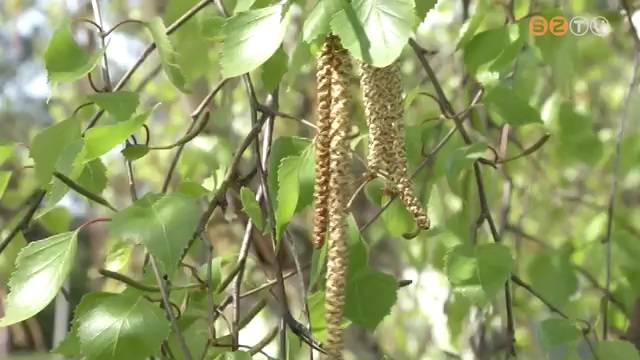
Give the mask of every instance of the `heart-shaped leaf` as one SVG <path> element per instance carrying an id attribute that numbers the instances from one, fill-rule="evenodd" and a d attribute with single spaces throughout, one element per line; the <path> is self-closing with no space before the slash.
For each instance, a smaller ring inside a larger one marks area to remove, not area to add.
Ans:
<path id="1" fill-rule="evenodd" d="M 77 324 L 77 335 L 80 345 L 80 352 L 89 359 L 98 360 L 118 359 L 127 360 L 143 359 L 158 352 L 162 342 L 169 336 L 169 323 L 161 309 L 148 301 L 141 295 L 131 292 L 126 292 L 122 294 L 112 294 L 106 295 L 98 293 L 95 300 L 76 320 Z"/>
<path id="2" fill-rule="evenodd" d="M 73 81 L 81 78 L 94 69 L 102 55 L 102 50 L 93 54 L 89 54 L 82 49 L 76 42 L 73 37 L 70 26 L 66 24 L 56 30 L 49 42 L 44 55 L 44 59 L 49 81 L 56 82 L 64 82 Z"/>
<path id="3" fill-rule="evenodd" d="M 108 226 L 112 235 L 130 239 L 145 245 L 151 254 L 159 259 L 162 269 L 170 275 L 175 269 L 185 247 L 192 236 L 198 223 L 200 212 L 195 199 L 181 194 L 162 195 L 158 194 L 148 194 L 134 203 L 129 207 L 117 213 Z"/>

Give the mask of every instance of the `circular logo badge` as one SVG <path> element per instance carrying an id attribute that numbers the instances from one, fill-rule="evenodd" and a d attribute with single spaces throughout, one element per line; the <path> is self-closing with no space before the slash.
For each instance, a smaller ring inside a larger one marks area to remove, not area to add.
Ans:
<path id="1" fill-rule="evenodd" d="M 590 29 L 593 34 L 597 36 L 604 37 L 608 35 L 610 33 L 611 29 L 610 25 L 608 21 L 605 17 L 601 16 L 600 16 L 593 18 L 590 22 Z"/>
<path id="2" fill-rule="evenodd" d="M 590 21 L 586 18 L 581 16 L 577 16 L 571 19 L 569 29 L 572 34 L 576 36 L 582 36 L 586 34 L 589 30 L 590 28 Z"/>
<path id="3" fill-rule="evenodd" d="M 534 15 L 529 20 L 529 31 L 531 35 L 536 36 L 543 36 L 548 30 L 548 23 L 545 17 L 538 15 Z"/>
<path id="4" fill-rule="evenodd" d="M 549 22 L 549 30 L 553 35 L 558 37 L 563 36 L 568 32 L 569 28 L 569 23 L 565 17 L 563 16 L 554 16 Z"/>

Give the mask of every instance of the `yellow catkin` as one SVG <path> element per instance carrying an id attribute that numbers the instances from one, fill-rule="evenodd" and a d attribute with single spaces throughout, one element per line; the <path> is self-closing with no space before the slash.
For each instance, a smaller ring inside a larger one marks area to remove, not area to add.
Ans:
<path id="1" fill-rule="evenodd" d="M 367 64 L 361 64 L 361 75 L 360 82 L 363 94 L 363 100 L 366 119 L 369 130 L 369 137 L 367 161 L 369 170 L 372 174 L 380 174 L 388 169 L 392 160 L 391 154 L 393 143 L 389 141 L 392 138 L 386 136 L 391 130 L 390 123 L 383 121 L 388 112 L 385 97 L 385 90 L 379 86 L 380 82 L 379 77 L 384 74 L 380 69 Z"/>
<path id="2" fill-rule="evenodd" d="M 408 210 L 413 216 L 418 226 L 423 229 L 428 229 L 430 226 L 430 221 L 418 198 L 413 192 L 407 171 L 407 158 L 404 137 L 405 132 L 404 127 L 404 105 L 402 97 L 403 89 L 400 67 L 396 63 L 384 68 L 388 73 L 389 105 L 389 110 L 393 123 L 393 150 L 394 158 L 393 165 L 390 169 L 394 181 L 400 198 Z"/>
<path id="3" fill-rule="evenodd" d="M 371 171 L 375 174 L 384 176 L 393 184 L 387 184 L 391 189 L 396 192 L 407 209 L 411 213 L 419 227 L 423 229 L 428 229 L 430 225 L 429 219 L 419 200 L 413 191 L 407 172 L 407 161 L 404 137 L 404 108 L 402 96 L 403 89 L 400 69 L 396 63 L 383 68 L 378 68 L 362 63 L 361 85 L 363 90 L 363 100 L 370 134 L 368 163 Z"/>
<path id="4" fill-rule="evenodd" d="M 329 360 L 343 360 L 342 351 L 344 345 L 342 323 L 344 312 L 347 265 L 347 222 L 350 176 L 348 137 L 351 99 L 348 83 L 349 76 L 351 72 L 351 60 L 349 54 L 344 50 L 336 38 L 336 44 L 331 87 L 331 94 L 332 100 L 331 107 L 330 178 L 329 211 L 329 236 L 328 245 L 325 306 L 326 314 L 327 339 L 325 349 Z"/>
<path id="5" fill-rule="evenodd" d="M 315 248 L 320 248 L 324 244 L 328 223 L 328 205 L 330 174 L 329 154 L 330 148 L 330 140 L 331 94 L 331 79 L 332 75 L 335 41 L 334 37 L 328 36 L 324 44 L 317 65 L 317 119 L 316 124 L 318 129 L 315 141 L 315 149 L 316 153 L 315 168 L 314 209 L 314 226 L 312 242 Z"/>

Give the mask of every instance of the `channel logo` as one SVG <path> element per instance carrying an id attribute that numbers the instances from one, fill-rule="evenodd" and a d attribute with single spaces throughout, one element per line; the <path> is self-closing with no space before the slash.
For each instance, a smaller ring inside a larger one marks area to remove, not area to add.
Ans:
<path id="1" fill-rule="evenodd" d="M 604 37 L 610 33 L 611 29 L 610 25 L 607 19 L 601 16 L 589 18 L 581 16 L 577 16 L 569 18 L 562 16 L 555 16 L 550 19 L 540 15 L 534 15 L 529 20 L 529 33 L 534 36 L 543 36 L 548 33 L 556 37 L 561 37 L 570 33 L 575 36 L 583 36 L 589 33 L 597 36 Z"/>

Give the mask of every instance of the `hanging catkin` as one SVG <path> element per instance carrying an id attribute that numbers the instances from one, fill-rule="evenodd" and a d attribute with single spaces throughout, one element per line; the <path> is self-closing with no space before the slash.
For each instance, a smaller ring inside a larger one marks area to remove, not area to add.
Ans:
<path id="1" fill-rule="evenodd" d="M 411 213 L 419 227 L 423 229 L 428 229 L 430 225 L 429 219 L 419 200 L 414 193 L 407 172 L 407 161 L 404 138 L 404 112 L 402 96 L 403 89 L 400 70 L 396 63 L 382 68 L 377 68 L 366 64 L 362 64 L 361 86 L 363 91 L 363 100 L 369 128 L 369 146 L 368 165 L 371 172 L 386 177 L 392 184 L 391 188 L 397 193 L 407 209 Z"/>
<path id="2" fill-rule="evenodd" d="M 316 153 L 315 168 L 314 209 L 314 226 L 312 242 L 316 248 L 322 247 L 325 239 L 328 223 L 328 207 L 330 172 L 330 161 L 329 154 L 330 148 L 331 86 L 331 82 L 334 57 L 335 39 L 333 36 L 328 36 L 325 42 L 317 64 L 317 119 L 316 124 L 318 129 L 315 141 L 315 149 Z"/>
<path id="3" fill-rule="evenodd" d="M 351 60 L 347 51 L 342 48 L 338 39 L 334 38 L 335 49 L 331 85 L 330 169 L 329 202 L 329 236 L 328 245 L 325 306 L 326 314 L 327 340 L 325 348 L 329 360 L 342 360 L 343 336 L 342 321 L 344 312 L 347 265 L 347 223 L 350 172 L 347 137 L 350 125 L 350 111 L 351 97 L 349 92 L 348 81 L 351 71 Z"/>
<path id="4" fill-rule="evenodd" d="M 367 162 L 369 171 L 373 174 L 379 175 L 386 172 L 393 160 L 391 151 L 393 146 L 392 138 L 384 135 L 392 132 L 391 123 L 383 121 L 385 116 L 388 112 L 384 89 L 378 85 L 380 82 L 379 78 L 385 75 L 382 69 L 377 68 L 367 64 L 362 64 L 361 85 L 363 93 L 363 100 L 366 119 L 369 130 L 369 138 Z"/>

